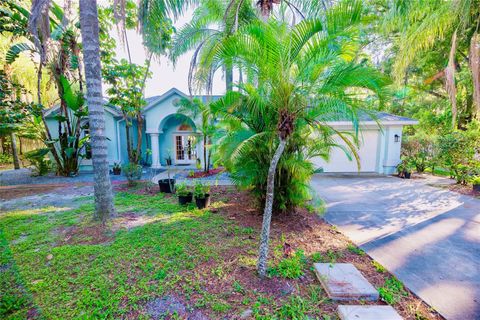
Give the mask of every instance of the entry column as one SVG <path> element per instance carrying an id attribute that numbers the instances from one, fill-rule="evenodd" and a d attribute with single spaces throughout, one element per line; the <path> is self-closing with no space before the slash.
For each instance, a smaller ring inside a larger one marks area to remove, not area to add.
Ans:
<path id="1" fill-rule="evenodd" d="M 159 147 L 159 133 L 149 133 L 151 139 L 152 157 L 152 165 L 151 167 L 155 169 L 161 168 L 160 160 Z"/>

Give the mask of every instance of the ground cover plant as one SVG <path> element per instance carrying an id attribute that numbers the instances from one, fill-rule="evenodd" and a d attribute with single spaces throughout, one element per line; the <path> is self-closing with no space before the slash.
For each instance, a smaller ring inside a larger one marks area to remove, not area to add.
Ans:
<path id="1" fill-rule="evenodd" d="M 197 210 L 194 205 L 179 206 L 175 196 L 159 194 L 155 191 L 148 191 L 140 184 L 133 188 L 119 185 L 115 199 L 117 214 L 105 227 L 92 222 L 94 206 L 92 197 L 84 197 L 75 202 L 73 207 L 46 206 L 41 208 L 5 212 L 0 218 L 0 271 L 2 275 L 0 283 L 0 317 L 5 319 L 32 318 L 56 318 L 157 319 L 161 318 L 176 319 L 189 316 L 198 319 L 238 318 L 243 314 L 256 319 L 303 319 L 310 317 L 324 319 L 334 319 L 336 304 L 329 300 L 311 269 L 313 262 L 350 262 L 355 264 L 377 288 L 389 288 L 390 274 L 377 272 L 370 258 L 357 249 L 333 227 L 327 224 L 316 214 L 301 209 L 296 215 L 298 220 L 294 222 L 289 215 L 274 218 L 272 224 L 272 258 L 269 264 L 269 277 L 262 280 L 256 274 L 257 245 L 260 232 L 261 213 L 254 207 L 251 195 L 228 187 L 217 187 L 210 190 L 215 201 L 209 210 Z M 415 314 L 421 314 L 427 319 L 439 318 L 406 290 L 407 295 L 398 296 L 394 306 L 406 319 L 415 319 Z M 56 192 L 66 192 L 64 186 Z"/>

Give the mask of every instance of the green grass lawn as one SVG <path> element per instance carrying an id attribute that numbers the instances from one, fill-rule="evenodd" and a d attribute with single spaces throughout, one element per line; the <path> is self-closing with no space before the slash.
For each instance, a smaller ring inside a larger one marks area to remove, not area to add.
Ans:
<path id="1" fill-rule="evenodd" d="M 8 212 L 0 216 L 0 290 L 0 319 L 44 318 L 49 319 L 150 319 L 153 313 L 163 311 L 161 302 L 165 300 L 177 300 L 188 314 L 200 314 L 199 319 L 213 319 L 237 317 L 248 309 L 256 319 L 303 319 L 309 315 L 319 319 L 334 319 L 336 304 L 329 300 L 310 269 L 312 261 L 356 261 L 374 275 L 373 281 L 382 281 L 389 275 L 376 272 L 370 260 L 362 251 L 353 250 L 351 245 L 326 224 L 319 224 L 314 231 L 306 225 L 274 222 L 271 260 L 270 279 L 260 280 L 255 273 L 260 216 L 248 211 L 251 204 L 233 192 L 214 193 L 215 203 L 210 211 L 178 206 L 175 198 L 162 195 L 144 195 L 131 192 L 119 192 L 114 199 L 118 214 L 106 228 L 91 223 L 93 208 L 92 198 L 82 198 L 77 209 L 49 207 L 32 210 Z M 284 258 L 282 244 L 288 240 L 297 251 L 289 258 Z M 322 237 L 326 239 L 310 247 L 302 248 L 300 244 L 308 244 L 308 239 Z M 185 318 L 180 313 L 167 309 L 170 318 Z M 420 305 L 417 299 L 411 303 Z"/>

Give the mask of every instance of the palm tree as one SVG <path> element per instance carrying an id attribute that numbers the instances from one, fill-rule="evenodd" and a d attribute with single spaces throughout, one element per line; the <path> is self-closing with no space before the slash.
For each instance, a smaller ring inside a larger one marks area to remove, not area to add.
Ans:
<path id="1" fill-rule="evenodd" d="M 191 20 L 179 29 L 175 36 L 170 52 L 170 56 L 174 63 L 182 55 L 191 50 L 195 50 L 190 63 L 189 82 L 189 89 L 191 95 L 193 90 L 193 82 L 197 66 L 202 57 L 209 54 L 211 49 L 218 42 L 234 33 L 239 26 L 247 24 L 256 19 L 255 13 L 250 5 L 249 1 L 232 1 L 231 3 L 221 0 L 202 0 L 194 12 Z M 225 73 L 226 92 L 231 90 L 233 81 L 233 67 L 229 64 L 223 66 Z M 211 88 L 214 70 L 207 70 L 204 81 L 207 87 L 207 92 Z M 235 11 L 231 9 L 234 7 Z"/>
<path id="2" fill-rule="evenodd" d="M 418 55 L 429 51 L 441 41 L 450 39 L 450 48 L 444 48 L 445 55 L 448 59 L 445 69 L 440 72 L 445 79 L 445 85 L 452 107 L 453 126 L 457 121 L 455 76 L 456 70 L 456 55 L 462 54 L 461 49 L 467 47 L 469 67 L 472 75 L 473 95 L 477 117 L 480 116 L 480 36 L 479 32 L 480 20 L 480 1 L 472 0 L 445 1 L 441 0 L 430 1 L 427 6 L 423 0 L 394 0 L 388 8 L 381 29 L 390 34 L 395 31 L 399 33 L 398 45 L 399 49 L 394 66 L 394 73 L 398 80 L 403 78 L 407 69 L 413 62 Z"/>
<path id="3" fill-rule="evenodd" d="M 105 125 L 102 92 L 102 84 L 99 41 L 99 27 L 97 5 L 96 0 L 82 0 L 80 3 L 80 21 L 82 37 L 87 96 L 91 137 L 92 161 L 95 174 L 94 178 L 95 180 L 94 189 L 96 209 L 95 214 L 96 219 L 104 222 L 113 214 L 114 210 L 111 184 L 109 176 L 109 166 L 107 156 L 107 142 L 105 134 Z"/>
<path id="4" fill-rule="evenodd" d="M 354 133 L 358 133 L 357 113 L 359 107 L 364 106 L 367 91 L 380 95 L 386 82 L 383 76 L 356 60 L 359 51 L 358 36 L 359 25 L 362 21 L 362 6 L 360 1 L 340 2 L 326 13 L 326 25 L 319 20 L 305 20 L 292 27 L 285 23 L 273 20 L 267 23 L 257 22 L 243 28 L 236 34 L 217 44 L 203 66 L 205 68 L 227 61 L 244 66 L 248 73 L 254 74 L 259 85 L 245 84 L 238 84 L 239 93 L 230 93 L 219 104 L 227 105 L 229 109 L 227 113 L 235 117 L 235 110 L 246 110 L 250 117 L 262 119 L 259 133 L 246 137 L 242 147 L 264 137 L 273 135 L 269 165 L 266 181 L 265 203 L 257 268 L 261 278 L 266 275 L 270 226 L 274 202 L 275 180 L 278 166 L 284 152 L 288 148 L 289 140 L 307 127 L 316 131 L 319 136 L 323 138 L 325 128 L 333 130 L 326 121 L 341 117 L 345 117 L 351 120 L 355 128 Z M 353 151 L 356 146 L 344 135 L 336 132 Z"/>

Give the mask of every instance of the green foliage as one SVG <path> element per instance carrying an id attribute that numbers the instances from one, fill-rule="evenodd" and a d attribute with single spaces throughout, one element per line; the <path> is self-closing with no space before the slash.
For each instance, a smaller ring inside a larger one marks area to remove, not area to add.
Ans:
<path id="1" fill-rule="evenodd" d="M 437 157 L 437 148 L 436 144 L 435 137 L 429 136 L 409 136 L 402 144 L 402 155 L 407 158 L 409 162 L 415 169 L 419 173 L 423 173 L 429 166 L 434 168 L 438 160 Z"/>
<path id="2" fill-rule="evenodd" d="M 188 187 L 186 183 L 179 183 L 175 185 L 175 191 L 178 196 L 187 196 L 192 193 L 191 188 Z"/>
<path id="3" fill-rule="evenodd" d="M 132 163 L 129 163 L 123 166 L 122 165 L 122 170 L 128 181 L 129 185 L 133 186 L 134 185 L 141 179 L 143 167 L 140 165 Z"/>
<path id="4" fill-rule="evenodd" d="M 13 158 L 11 154 L 3 153 L 1 153 L 0 156 L 0 165 L 5 164 L 9 164 L 13 162 Z"/>
<path id="5" fill-rule="evenodd" d="M 1 290 L 0 301 L 0 317 L 3 319 L 27 318 L 27 311 L 32 305 L 32 297 L 25 289 L 19 270 L 14 262 L 12 253 L 8 245 L 4 232 L 0 229 L 0 266 L 2 275 L 0 278 L 0 286 Z"/>
<path id="6" fill-rule="evenodd" d="M 28 159 L 35 168 L 36 169 L 35 174 L 39 176 L 42 176 L 46 174 L 52 169 L 52 165 L 51 160 L 47 158 L 48 152 L 49 154 L 49 149 L 45 148 L 42 148 L 25 153 L 25 158 Z"/>
<path id="7" fill-rule="evenodd" d="M 210 190 L 210 185 L 206 184 L 204 184 L 200 181 L 198 179 L 195 183 L 194 188 L 194 194 L 195 198 L 202 199 L 203 199 L 209 194 Z"/>
<path id="8" fill-rule="evenodd" d="M 275 269 L 270 271 L 274 274 L 278 273 L 281 277 L 289 279 L 294 279 L 299 277 L 303 275 L 305 271 L 307 260 L 302 250 L 297 250 L 294 255 L 290 257 L 282 259 L 278 264 Z"/>
<path id="9" fill-rule="evenodd" d="M 376 270 L 377 272 L 381 273 L 385 273 L 387 271 L 381 264 L 374 260 L 373 259 L 372 264 Z"/>
<path id="10" fill-rule="evenodd" d="M 358 255 L 363 256 L 365 255 L 365 252 L 361 249 L 352 244 L 350 244 L 347 246 L 347 250 Z"/>
<path id="11" fill-rule="evenodd" d="M 378 289 L 381 299 L 382 299 L 389 304 L 395 304 L 399 302 L 403 296 L 408 295 L 404 288 L 402 283 L 393 276 L 387 279 L 386 278 L 384 285 Z"/>
<path id="12" fill-rule="evenodd" d="M 476 176 L 472 178 L 471 178 L 470 182 L 474 185 L 480 185 L 480 176 Z"/>
<path id="13" fill-rule="evenodd" d="M 449 169 L 452 175 L 457 181 L 459 183 L 465 184 L 468 179 L 468 177 L 475 173 L 476 169 L 474 163 L 475 147 L 474 143 L 465 132 L 457 131 L 439 137 L 438 141 L 439 157 L 441 160 L 443 165 Z"/>
<path id="14" fill-rule="evenodd" d="M 9 134 L 10 132 L 19 130 L 21 126 L 25 124 L 26 120 L 31 116 L 33 105 L 26 103 L 21 100 L 21 95 L 26 93 L 23 87 L 17 82 L 12 80 L 10 75 L 8 75 L 2 68 L 0 71 L 0 135 Z"/>

